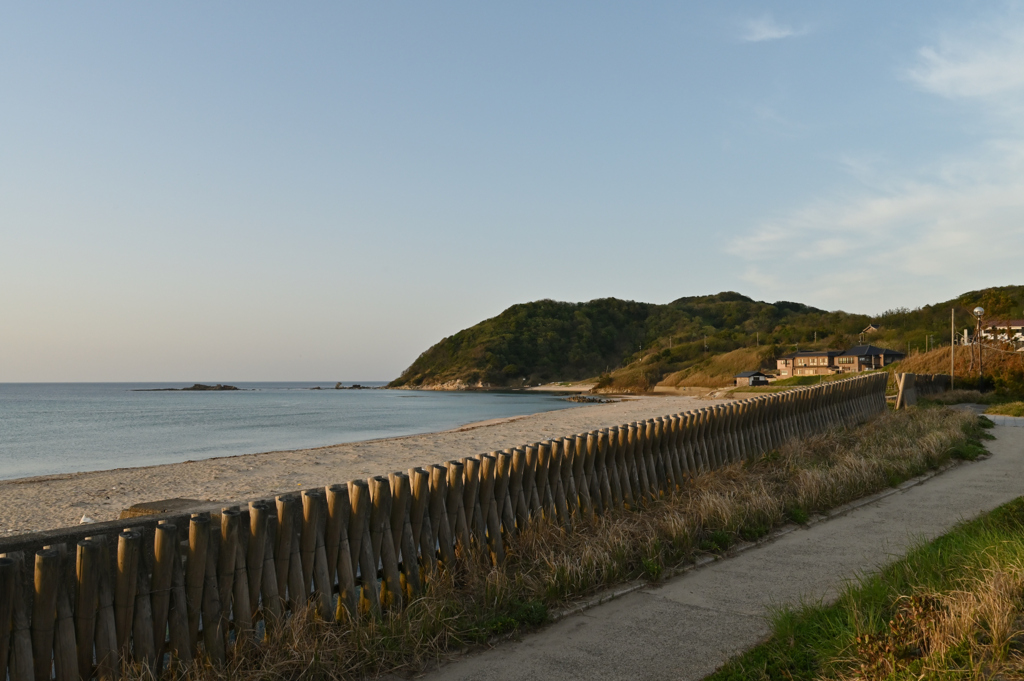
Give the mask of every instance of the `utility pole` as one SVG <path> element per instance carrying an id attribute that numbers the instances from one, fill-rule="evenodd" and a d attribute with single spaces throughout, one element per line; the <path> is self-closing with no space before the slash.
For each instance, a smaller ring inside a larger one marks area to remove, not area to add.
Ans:
<path id="1" fill-rule="evenodd" d="M 982 322 L 982 318 L 985 311 L 981 306 L 974 308 L 973 312 L 977 319 L 976 326 L 976 334 L 975 341 L 978 346 L 979 372 L 978 371 L 979 385 L 979 390 L 981 387 L 981 380 L 983 377 L 983 345 L 981 336 Z"/>
<path id="2" fill-rule="evenodd" d="M 951 309 L 951 354 L 950 358 L 951 362 L 951 372 L 950 376 L 951 378 L 950 387 L 951 391 L 954 387 L 955 377 L 955 309 Z"/>

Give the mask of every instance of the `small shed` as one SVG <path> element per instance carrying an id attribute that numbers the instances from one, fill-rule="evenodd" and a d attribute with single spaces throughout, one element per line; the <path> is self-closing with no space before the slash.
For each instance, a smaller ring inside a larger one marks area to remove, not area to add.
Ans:
<path id="1" fill-rule="evenodd" d="M 735 375 L 734 380 L 734 386 L 750 386 L 769 385 L 768 376 L 759 371 L 748 371 Z"/>

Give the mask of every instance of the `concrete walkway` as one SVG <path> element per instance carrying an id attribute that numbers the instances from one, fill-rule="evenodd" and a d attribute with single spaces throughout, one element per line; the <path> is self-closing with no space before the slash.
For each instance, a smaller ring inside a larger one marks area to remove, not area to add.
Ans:
<path id="1" fill-rule="evenodd" d="M 763 545 L 569 617 L 519 641 L 501 644 L 490 650 L 465 656 L 423 677 L 431 680 L 646 679 L 702 679 L 733 655 L 755 646 L 769 634 L 766 613 L 772 605 L 834 599 L 845 580 L 874 569 L 905 552 L 912 543 L 937 537 L 956 524 L 1024 494 L 1024 429 L 999 425 L 992 431 L 998 439 L 987 443 L 993 456 L 981 461 L 959 465 L 916 486 L 910 486 L 841 515 L 789 533 Z"/>

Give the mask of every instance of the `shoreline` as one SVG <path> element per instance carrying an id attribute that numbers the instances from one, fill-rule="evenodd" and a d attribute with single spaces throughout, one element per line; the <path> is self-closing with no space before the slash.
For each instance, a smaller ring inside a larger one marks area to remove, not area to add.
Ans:
<path id="1" fill-rule="evenodd" d="M 116 520 L 122 510 L 136 504 L 175 498 L 230 504 L 406 469 L 619 424 L 686 411 L 726 401 L 662 395 L 656 396 L 629 396 L 613 403 L 585 404 L 572 408 L 468 423 L 449 430 L 352 442 L 305 449 L 269 451 L 163 464 L 0 480 L 0 537 L 77 525 L 84 515 L 94 521 Z"/>

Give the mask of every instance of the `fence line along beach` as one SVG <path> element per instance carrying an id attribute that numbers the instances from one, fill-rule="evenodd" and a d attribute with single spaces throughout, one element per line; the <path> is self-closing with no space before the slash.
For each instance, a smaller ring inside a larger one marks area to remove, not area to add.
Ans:
<path id="1" fill-rule="evenodd" d="M 385 610 L 400 618 L 442 571 L 483 574 L 505 562 L 504 547 L 520 533 L 543 523 L 570 534 L 577 524 L 597 516 L 642 508 L 679 490 L 704 473 L 765 454 L 789 440 L 864 421 L 885 410 L 886 374 L 876 374 L 611 426 L 620 414 L 594 408 L 595 426 L 581 425 L 538 443 L 512 442 L 504 450 L 453 459 L 451 451 L 440 452 L 447 463 L 416 462 L 407 470 L 323 486 L 222 507 L 218 511 L 169 514 L 119 523 L 0 539 L 0 581 L 4 587 L 0 603 L 14 637 L 11 681 L 50 678 L 51 663 L 58 681 L 118 679 L 118 670 L 131 660 L 148 667 L 157 678 L 168 665 L 189 665 L 198 656 L 223 669 L 229 646 L 243 656 L 263 638 L 254 629 L 261 621 L 268 632 L 288 614 L 315 612 L 318 618 L 347 627 L 364 616 L 379 619 Z M 644 406 L 670 407 L 665 399 Z M 488 428 L 462 430 L 470 435 Z"/>
<path id="2" fill-rule="evenodd" d="M 203 501 L 236 502 L 317 487 L 340 480 L 358 478 L 516 446 L 521 444 L 668 413 L 676 413 L 718 403 L 689 397 L 666 396 L 633 398 L 608 404 L 586 404 L 567 409 L 485 421 L 441 432 L 357 442 L 316 448 L 223 457 L 172 464 L 24 478 L 0 481 L 0 494 L 5 501 L 0 510 L 0 537 L 78 524 L 83 517 L 97 522 L 116 519 L 123 509 L 139 503 L 172 498 L 185 498 Z"/>

